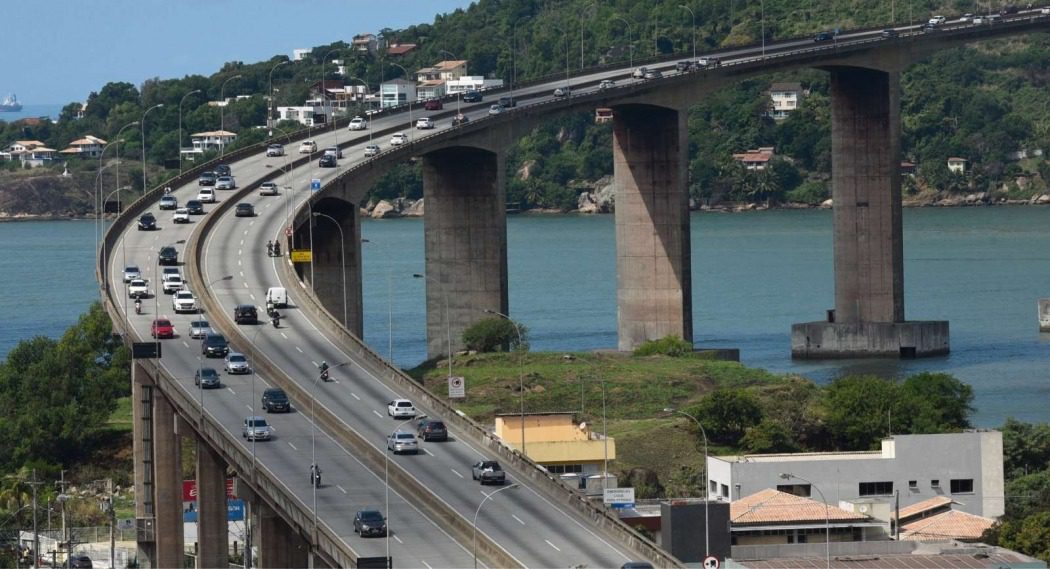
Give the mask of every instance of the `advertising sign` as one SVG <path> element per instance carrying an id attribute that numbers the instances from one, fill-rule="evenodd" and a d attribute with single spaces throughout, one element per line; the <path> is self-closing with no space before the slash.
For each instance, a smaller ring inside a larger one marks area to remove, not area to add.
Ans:
<path id="1" fill-rule="evenodd" d="M 625 508 L 633 508 L 635 505 L 635 495 L 634 488 L 604 488 L 603 500 L 604 504 L 608 505 L 614 508 L 620 509 Z"/>

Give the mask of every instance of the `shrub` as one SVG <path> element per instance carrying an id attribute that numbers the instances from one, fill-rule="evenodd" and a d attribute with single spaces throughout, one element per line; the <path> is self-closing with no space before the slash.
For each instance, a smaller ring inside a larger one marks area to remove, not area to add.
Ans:
<path id="1" fill-rule="evenodd" d="M 643 343 L 633 351 L 635 356 L 664 355 L 674 357 L 678 357 L 692 353 L 693 347 L 691 343 L 686 341 L 675 335 L 671 335 L 657 340 L 649 340 Z"/>
<path id="2" fill-rule="evenodd" d="M 528 349 L 527 336 L 527 327 L 501 317 L 493 317 L 478 321 L 463 332 L 462 339 L 467 349 L 480 352 L 492 352 L 515 348 Z"/>

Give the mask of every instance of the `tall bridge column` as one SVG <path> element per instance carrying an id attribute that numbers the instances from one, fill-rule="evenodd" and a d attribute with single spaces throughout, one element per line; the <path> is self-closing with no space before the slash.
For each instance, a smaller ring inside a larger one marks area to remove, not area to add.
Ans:
<path id="1" fill-rule="evenodd" d="M 268 506 L 259 499 L 254 504 L 252 509 L 258 512 L 258 539 L 259 557 L 257 566 L 264 569 L 304 568 L 308 566 L 309 548 L 304 540 Z"/>
<path id="2" fill-rule="evenodd" d="M 145 568 L 156 567 L 155 519 L 153 449 L 154 444 L 153 403 L 155 385 L 139 362 L 133 359 L 132 364 L 133 455 L 134 459 L 133 477 L 136 498 L 135 502 L 137 557 L 140 566 Z"/>
<path id="3" fill-rule="evenodd" d="M 616 107 L 614 122 L 614 174 L 616 187 L 615 210 L 617 254 L 618 349 L 629 352 L 645 341 L 675 335 L 692 342 L 690 231 L 686 169 L 687 133 L 684 114 L 671 109 L 647 106 Z"/>
<path id="4" fill-rule="evenodd" d="M 462 332 L 475 322 L 486 317 L 484 309 L 508 313 L 508 295 L 504 182 L 504 158 L 496 153 L 474 148 L 456 147 L 433 152 L 423 157 L 423 177 L 426 213 L 424 217 L 428 357 L 433 358 L 448 353 L 448 333 L 454 350 L 460 348 Z"/>
<path id="5" fill-rule="evenodd" d="M 180 439 L 175 428 L 176 418 L 173 407 L 166 397 L 159 392 L 154 392 L 154 445 L 156 532 L 156 566 L 161 568 L 172 567 L 182 567 L 184 551 L 182 500 L 181 449 Z"/>
<path id="6" fill-rule="evenodd" d="M 361 238 L 357 207 L 353 204 L 337 202 L 345 207 L 336 207 L 331 200 L 323 200 L 314 206 L 313 235 L 313 289 L 318 298 L 328 311 L 343 323 L 353 333 L 359 337 L 363 337 L 363 312 L 361 262 Z"/>
<path id="7" fill-rule="evenodd" d="M 949 351 L 947 321 L 906 322 L 904 316 L 904 294 L 902 209 L 899 170 L 900 156 L 899 73 L 859 68 L 833 68 L 831 73 L 832 121 L 832 159 L 835 289 L 835 309 L 826 321 L 797 324 L 792 327 L 792 356 L 799 358 L 822 358 L 888 356 L 910 357 L 943 354 Z"/>
<path id="8" fill-rule="evenodd" d="M 226 465 L 214 450 L 202 441 L 197 442 L 197 461 L 198 547 L 197 568 L 228 567 L 228 546 L 226 476 Z"/>

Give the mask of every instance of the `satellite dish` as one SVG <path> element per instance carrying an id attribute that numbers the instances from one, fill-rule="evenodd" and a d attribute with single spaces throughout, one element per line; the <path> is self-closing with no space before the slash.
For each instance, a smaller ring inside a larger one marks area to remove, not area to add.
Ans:
<path id="1" fill-rule="evenodd" d="M 585 422 L 581 422 L 579 425 L 579 429 L 582 430 L 586 430 L 587 426 L 587 423 Z"/>

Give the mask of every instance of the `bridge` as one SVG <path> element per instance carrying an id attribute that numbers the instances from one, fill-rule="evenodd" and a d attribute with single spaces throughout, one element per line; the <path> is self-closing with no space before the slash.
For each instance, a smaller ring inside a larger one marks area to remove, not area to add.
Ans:
<path id="1" fill-rule="evenodd" d="M 362 342 L 361 244 L 358 208 L 372 184 L 393 165 L 413 157 L 424 161 L 428 352 L 438 356 L 487 310 L 509 313 L 504 192 L 505 153 L 517 137 L 551 116 L 603 107 L 613 108 L 620 350 L 670 334 L 692 338 L 691 277 L 686 179 L 686 110 L 716 88 L 775 70 L 816 67 L 831 73 L 836 298 L 834 320 L 799 324 L 792 329 L 792 352 L 800 358 L 865 354 L 926 355 L 948 351 L 948 322 L 908 322 L 904 315 L 899 155 L 899 73 L 935 51 L 975 41 L 1050 29 L 1050 17 L 1029 9 L 993 26 L 950 21 L 931 34 L 908 26 L 885 38 L 878 29 L 848 32 L 827 43 L 801 39 L 720 52 L 721 66 L 678 74 L 671 59 L 644 63 L 666 73 L 661 79 L 632 80 L 632 69 L 616 66 L 537 81 L 514 90 L 519 106 L 489 116 L 487 102 L 462 107 L 470 122 L 451 128 L 448 111 L 427 112 L 439 125 L 432 134 L 416 136 L 410 110 L 375 116 L 368 132 L 302 132 L 281 136 L 289 144 L 311 135 L 320 147 L 339 145 L 351 165 L 315 173 L 312 155 L 266 159 L 261 144 L 226 154 L 243 188 L 217 192 L 221 200 L 187 225 L 161 223 L 160 231 L 135 231 L 135 217 L 154 209 L 163 191 L 157 187 L 126 208 L 111 226 L 100 247 L 97 270 L 106 308 L 137 353 L 132 367 L 137 535 L 142 566 L 178 567 L 183 557 L 180 438 L 196 442 L 199 525 L 198 567 L 227 567 L 225 482 L 232 475 L 236 494 L 246 499 L 257 567 L 354 567 L 390 561 L 399 566 L 615 567 L 630 559 L 646 559 L 658 566 L 677 566 L 680 562 L 530 461 L 513 442 L 503 442 L 411 379 Z M 384 440 L 400 425 L 386 416 L 385 402 L 398 397 L 409 397 L 423 414 L 444 419 L 452 435 L 448 443 L 421 443 L 424 452 L 414 456 L 390 456 Z M 205 319 L 250 360 L 250 375 L 222 375 L 222 387 L 206 390 L 193 381 L 198 369 L 220 366 L 202 355 L 200 341 L 189 337 L 190 321 Z M 178 244 L 189 287 L 198 297 L 194 314 L 174 315 L 160 291 L 159 246 Z M 270 286 L 287 287 L 291 305 L 278 328 L 235 324 L 233 306 L 259 303 Z M 140 315 L 129 309 L 122 268 L 136 263 L 155 288 Z M 496 458 L 506 467 L 511 484 L 500 488 L 480 487 L 468 478 L 472 462 Z M 369 540 L 354 534 L 354 511 L 377 508 L 388 517 L 389 537 Z M 282 387 L 292 399 L 293 413 L 263 414 L 259 396 L 266 387 Z M 247 441 L 242 434 L 243 419 L 264 414 L 275 428 L 272 441 Z M 195 196 L 197 174 L 214 166 L 208 162 L 168 182 L 181 203 Z M 365 160 L 363 146 L 399 131 L 412 132 L 408 143 Z M 281 239 L 285 250 L 311 250 L 309 264 L 264 256 L 261 243 Z M 159 316 L 171 317 L 176 338 L 152 341 L 149 326 Z M 233 207 L 242 200 L 255 204 L 255 217 L 237 218 Z M 309 482 L 309 464 L 322 465 L 324 484 L 318 488 Z M 268 180 L 282 187 L 278 196 L 258 196 L 258 186 Z M 333 362 L 332 382 L 319 381 L 316 364 Z M 571 83 L 571 96 L 553 97 L 552 89 Z M 322 179 L 320 191 L 308 191 L 309 179 Z M 617 81 L 613 88 L 598 88 L 604 78 Z"/>

